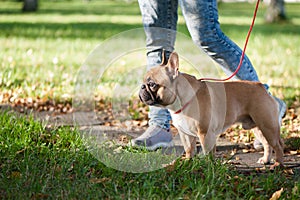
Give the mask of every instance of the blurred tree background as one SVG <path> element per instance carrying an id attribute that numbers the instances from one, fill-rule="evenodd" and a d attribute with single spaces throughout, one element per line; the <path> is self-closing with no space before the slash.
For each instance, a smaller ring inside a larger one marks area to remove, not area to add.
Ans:
<path id="1" fill-rule="evenodd" d="M 283 21 L 287 20 L 287 17 L 285 11 L 285 4 L 284 0 L 271 0 L 269 3 L 268 9 L 267 9 L 265 17 L 266 22 L 271 23 L 276 22 Z"/>
<path id="2" fill-rule="evenodd" d="M 267 3 L 269 4 L 268 8 L 266 12 L 265 18 L 266 22 L 271 23 L 283 21 L 287 20 L 287 17 L 285 11 L 285 4 L 284 0 L 271 0 Z M 23 0 L 23 6 L 22 10 L 25 12 L 33 12 L 37 11 L 38 7 L 38 0 Z M 123 0 L 127 2 L 131 2 L 133 0 Z M 218 2 L 226 2 L 226 0 L 221 0 Z M 89 1 L 91 0 L 86 0 Z"/>
<path id="3" fill-rule="evenodd" d="M 22 10 L 25 12 L 32 12 L 37 11 L 38 7 L 38 0 L 23 0 L 23 6 Z"/>

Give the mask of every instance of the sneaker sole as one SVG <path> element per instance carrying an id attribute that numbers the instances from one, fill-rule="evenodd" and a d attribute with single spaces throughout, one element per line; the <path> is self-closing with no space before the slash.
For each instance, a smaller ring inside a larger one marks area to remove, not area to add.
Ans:
<path id="1" fill-rule="evenodd" d="M 160 148 L 166 148 L 173 147 L 174 145 L 173 141 L 172 141 L 168 143 L 164 142 L 162 142 L 155 144 L 156 145 L 146 147 L 145 145 L 145 147 L 147 150 L 154 151 Z"/>
<path id="2" fill-rule="evenodd" d="M 138 145 L 133 142 L 130 142 L 129 145 L 135 147 L 140 148 L 144 148 L 150 151 L 154 151 L 160 148 L 166 148 L 173 147 L 174 145 L 173 141 L 169 142 L 161 142 L 157 143 L 154 145 L 150 146 L 146 146 Z"/>

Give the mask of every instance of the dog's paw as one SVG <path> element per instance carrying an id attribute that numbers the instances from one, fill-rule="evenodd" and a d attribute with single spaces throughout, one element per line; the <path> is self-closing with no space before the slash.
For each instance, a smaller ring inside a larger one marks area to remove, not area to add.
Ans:
<path id="1" fill-rule="evenodd" d="M 262 157 L 258 159 L 257 163 L 262 164 L 266 164 L 270 163 L 270 159 L 268 158 Z"/>
<path id="2" fill-rule="evenodd" d="M 284 163 L 276 162 L 271 166 L 270 165 L 270 170 L 274 170 L 279 169 L 280 170 L 285 169 L 285 166 L 282 164 Z"/>

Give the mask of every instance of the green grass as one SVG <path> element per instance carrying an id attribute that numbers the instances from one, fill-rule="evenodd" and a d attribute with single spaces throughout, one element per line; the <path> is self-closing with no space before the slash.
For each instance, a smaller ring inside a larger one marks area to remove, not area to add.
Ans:
<path id="1" fill-rule="evenodd" d="M 63 101 L 71 98 L 77 73 L 91 51 L 99 44 L 119 33 L 136 28 L 142 28 L 140 12 L 136 2 L 128 4 L 123 1 L 107 1 L 86 2 L 78 1 L 40 1 L 39 12 L 22 14 L 21 9 L 22 4 L 14 1 L 7 1 L 1 2 L 0 15 L 0 40 L 1 44 L 0 71 L 0 85 L 2 93 L 13 90 L 20 97 L 39 96 Z M 247 53 L 256 69 L 262 82 L 271 84 L 272 92 L 278 96 L 287 100 L 289 104 L 299 99 L 300 76 L 298 68 L 298 59 L 300 55 L 300 44 L 299 37 L 300 23 L 299 4 L 287 4 L 286 9 L 290 22 L 280 24 L 265 24 L 263 18 L 266 6 L 261 4 L 255 26 L 247 49 Z M 254 5 L 245 3 L 226 4 L 222 3 L 219 8 L 221 27 L 228 36 L 242 47 L 252 18 Z M 182 15 L 179 17 L 178 32 L 188 35 Z M 136 61 L 134 56 L 129 56 L 124 63 L 123 68 L 130 67 L 131 63 Z M 116 82 L 109 74 L 104 81 L 103 85 L 108 87 L 107 82 Z M 146 61 L 144 54 L 140 54 L 139 62 L 145 65 Z M 115 75 L 123 73 L 115 69 Z M 129 37 L 128 45 L 132 43 Z M 182 71 L 186 70 L 183 64 Z M 210 67 L 205 66 L 204 70 Z"/>
<path id="2" fill-rule="evenodd" d="M 17 117 L 11 113 L 1 113 L 0 118 L 0 189 L 0 199 L 37 199 L 41 198 L 56 199 L 172 199 L 269 199 L 273 193 L 284 187 L 281 199 L 297 199 L 300 194 L 300 186 L 297 178 L 299 174 L 292 176 L 280 171 L 259 173 L 255 172 L 240 173 L 226 164 L 222 164 L 222 160 L 213 160 L 209 157 L 203 158 L 197 157 L 189 161 L 177 161 L 173 166 L 146 173 L 133 173 L 117 171 L 104 165 L 89 153 L 82 141 L 78 130 L 74 130 L 68 127 L 52 129 L 50 130 L 44 125 L 35 121 L 31 118 Z"/>

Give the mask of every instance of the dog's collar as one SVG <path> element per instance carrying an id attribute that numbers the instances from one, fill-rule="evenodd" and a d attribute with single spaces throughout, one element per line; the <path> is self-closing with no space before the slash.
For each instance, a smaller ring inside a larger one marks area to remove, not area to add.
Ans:
<path id="1" fill-rule="evenodd" d="M 193 98 L 192 98 L 178 110 L 174 112 L 174 114 L 178 114 L 182 112 L 191 102 Z"/>
<path id="2" fill-rule="evenodd" d="M 188 106 L 193 100 L 196 95 L 196 93 L 197 93 L 199 89 L 198 88 L 195 92 L 195 94 L 191 97 L 189 101 L 184 104 L 181 108 L 174 112 L 174 114 L 179 114 L 188 107 Z"/>

